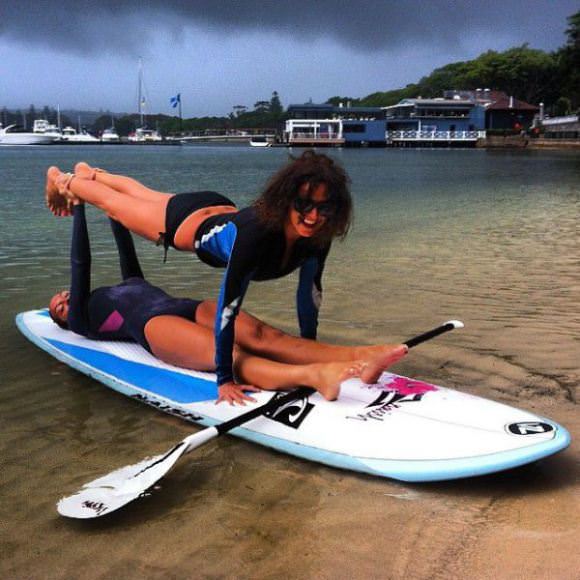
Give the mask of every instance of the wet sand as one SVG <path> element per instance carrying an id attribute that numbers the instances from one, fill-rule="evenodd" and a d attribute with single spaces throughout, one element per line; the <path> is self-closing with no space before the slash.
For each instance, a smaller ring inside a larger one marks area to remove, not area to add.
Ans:
<path id="1" fill-rule="evenodd" d="M 579 456 L 575 447 L 539 463 L 496 475 L 442 483 L 408 484 L 340 471 L 285 456 L 230 437 L 213 442 L 183 460 L 155 494 L 99 521 L 79 522 L 59 518 L 53 506 L 60 495 L 73 492 L 85 482 L 117 466 L 166 449 L 195 428 L 123 398 L 37 354 L 29 357 L 32 370 L 48 369 L 45 397 L 35 412 L 19 405 L 17 397 L 2 401 L 3 412 L 11 415 L 1 452 L 12 476 L 2 470 L 2 558 L 0 572 L 4 578 L 311 578 L 536 578 L 578 579 L 580 555 L 577 549 L 580 517 L 578 497 Z M 535 397 L 530 409 L 564 424 L 578 441 L 580 425 L 576 404 L 553 393 Z M 439 360 L 441 370 L 432 378 L 451 386 L 466 370 L 449 361 Z M 518 396 L 506 391 L 495 399 L 516 405 Z M 470 382 L 486 381 L 481 369 L 471 371 Z M 45 424 L 45 416 L 57 414 L 56 421 Z M 23 378 L 19 389 L 31 388 Z M 38 434 L 34 441 L 28 439 L 31 431 Z"/>
<path id="2" fill-rule="evenodd" d="M 326 275 L 320 339 L 338 342 L 400 341 L 450 318 L 464 319 L 467 327 L 415 349 L 394 371 L 523 408 L 562 423 L 572 434 L 572 446 L 564 452 L 523 468 L 480 478 L 429 484 L 408 484 L 333 469 L 276 453 L 229 436 L 216 440 L 182 460 L 155 494 L 99 521 L 79 522 L 58 517 L 55 502 L 100 475 L 164 450 L 198 428 L 138 404 L 69 369 L 33 346 L 13 327 L 15 313 L 40 306 L 66 280 L 68 225 L 55 222 L 29 192 L 42 185 L 22 177 L 45 166 L 70 160 L 66 149 L 52 148 L 1 168 L 21 190 L 5 203 L 0 240 L 0 383 L 0 577 L 9 579 L 210 578 L 294 578 L 483 579 L 542 578 L 571 580 L 580 578 L 580 471 L 578 398 L 580 347 L 579 189 L 577 164 L 572 158 L 555 154 L 486 156 L 485 152 L 344 152 L 355 183 L 361 184 L 356 226 L 346 243 L 333 248 Z M 174 256 L 161 270 L 159 252 L 141 244 L 145 272 L 174 294 L 202 296 L 219 285 L 219 273 L 193 266 L 188 256 Z M 295 278 L 251 288 L 244 307 L 287 330 L 295 330 L 294 296 Z M 203 162 L 211 183 L 220 170 L 198 150 L 187 157 L 144 151 L 140 166 L 129 150 L 122 170 L 132 174 L 151 163 L 149 155 L 170 174 L 186 175 L 186 165 Z M 97 277 L 100 284 L 115 282 L 116 265 L 104 221 L 93 221 Z M 257 181 L 247 161 L 223 155 L 232 183 Z M 383 182 L 400 188 L 401 196 L 381 201 Z M 390 164 L 380 183 L 370 183 L 386 158 Z M 411 162 L 416 180 L 411 188 L 404 172 Z M 111 159 L 94 159 L 94 165 L 109 167 Z M 35 155 L 64 157 L 36 159 Z"/>

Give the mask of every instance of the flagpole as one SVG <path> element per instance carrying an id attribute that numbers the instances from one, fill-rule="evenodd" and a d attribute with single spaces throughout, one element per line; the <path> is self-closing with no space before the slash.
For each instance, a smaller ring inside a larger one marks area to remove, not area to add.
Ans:
<path id="1" fill-rule="evenodd" d="M 179 121 L 180 137 L 183 131 L 182 126 L 182 108 L 181 97 L 181 93 L 179 93 Z"/>

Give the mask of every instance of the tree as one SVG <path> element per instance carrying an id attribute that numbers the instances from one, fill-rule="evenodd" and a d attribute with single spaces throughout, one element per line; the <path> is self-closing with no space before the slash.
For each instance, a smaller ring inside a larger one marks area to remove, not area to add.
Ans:
<path id="1" fill-rule="evenodd" d="M 34 122 L 36 118 L 36 110 L 33 104 L 31 104 L 29 108 L 29 110 L 26 116 L 25 117 L 25 127 L 32 129 Z"/>
<path id="2" fill-rule="evenodd" d="M 265 113 L 270 112 L 270 102 L 268 101 L 263 100 L 261 101 L 257 101 L 254 105 L 254 111 L 258 113 Z"/>
<path id="3" fill-rule="evenodd" d="M 568 18 L 568 28 L 566 29 L 567 39 L 566 44 L 557 52 L 555 56 L 558 62 L 558 73 L 559 85 L 561 88 L 561 94 L 570 100 L 572 109 L 577 110 L 580 106 L 580 10 Z"/>
<path id="4" fill-rule="evenodd" d="M 554 107 L 554 111 L 556 116 L 564 116 L 570 114 L 572 107 L 571 100 L 566 97 L 560 97 L 556 102 Z"/>
<path id="5" fill-rule="evenodd" d="M 232 107 L 234 108 L 233 109 L 235 117 L 239 117 L 239 116 L 247 111 L 247 107 L 244 105 L 236 105 Z"/>
<path id="6" fill-rule="evenodd" d="M 283 108 L 277 91 L 273 91 L 269 106 L 270 112 L 273 114 L 278 116 L 282 114 Z"/>

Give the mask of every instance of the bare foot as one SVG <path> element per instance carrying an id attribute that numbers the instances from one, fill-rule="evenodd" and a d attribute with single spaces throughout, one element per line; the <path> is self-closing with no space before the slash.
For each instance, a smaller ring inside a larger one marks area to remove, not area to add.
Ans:
<path id="1" fill-rule="evenodd" d="M 62 173 L 57 166 L 51 166 L 47 171 L 46 177 L 45 198 L 47 206 L 54 215 L 60 217 L 71 216 L 70 201 L 60 194 L 58 185 L 57 184 Z"/>
<path id="2" fill-rule="evenodd" d="M 365 361 L 364 367 L 360 375 L 362 381 L 368 384 L 372 384 L 377 382 L 381 375 L 386 369 L 400 360 L 408 353 L 408 347 L 402 343 L 401 345 L 384 347 L 380 354 Z"/>
<path id="3" fill-rule="evenodd" d="M 364 361 L 355 361 L 347 364 L 343 362 L 331 363 L 316 363 L 312 365 L 317 375 L 313 385 L 322 396 L 327 400 L 336 400 L 340 392 L 340 386 L 342 382 L 350 378 L 359 376 L 364 368 Z"/>
<path id="4" fill-rule="evenodd" d="M 104 173 L 103 169 L 94 168 L 87 163 L 81 161 L 75 165 L 74 172 L 76 177 L 83 179 L 92 180 L 96 180 L 96 173 Z"/>

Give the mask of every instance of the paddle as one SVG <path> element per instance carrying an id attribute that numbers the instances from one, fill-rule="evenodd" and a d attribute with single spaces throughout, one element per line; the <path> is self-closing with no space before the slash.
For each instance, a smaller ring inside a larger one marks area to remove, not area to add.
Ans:
<path id="1" fill-rule="evenodd" d="M 273 395 L 268 402 L 232 419 L 190 435 L 164 454 L 144 460 L 137 464 L 124 467 L 84 485 L 82 489 L 73 495 L 60 500 L 57 505 L 58 512 L 63 516 L 80 519 L 91 519 L 111 513 L 143 495 L 173 467 L 180 457 L 203 445 L 214 438 L 292 401 L 307 397 L 316 391 L 311 387 L 301 387 L 281 396 Z M 465 325 L 459 321 L 453 320 L 404 342 L 410 348 L 456 328 L 461 328 Z"/>

